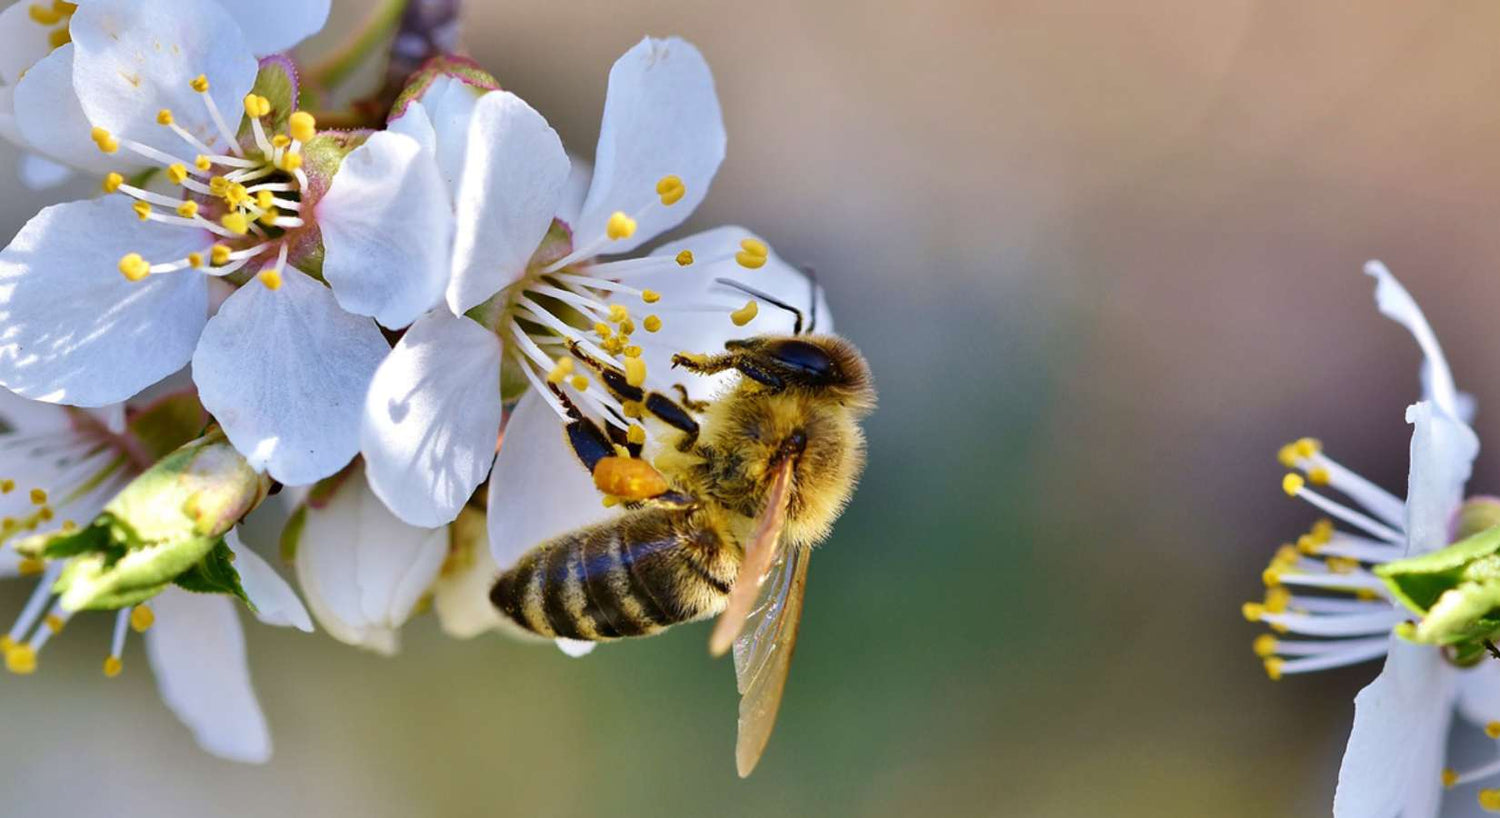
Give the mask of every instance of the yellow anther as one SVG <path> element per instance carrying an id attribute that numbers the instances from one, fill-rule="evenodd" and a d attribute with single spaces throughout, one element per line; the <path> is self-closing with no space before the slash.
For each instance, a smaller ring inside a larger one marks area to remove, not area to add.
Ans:
<path id="1" fill-rule="evenodd" d="M 1295 547 L 1288 544 L 1283 544 L 1277 550 L 1273 556 L 1272 564 L 1290 566 L 1296 563 L 1299 557 L 1299 552 Z"/>
<path id="2" fill-rule="evenodd" d="M 1296 544 L 1298 551 L 1303 554 L 1310 555 L 1316 554 L 1323 544 L 1310 534 L 1304 534 L 1299 537 Z"/>
<path id="3" fill-rule="evenodd" d="M 271 139 L 272 146 L 275 148 L 287 148 L 291 143 L 291 137 L 284 134 L 276 134 Z"/>
<path id="4" fill-rule="evenodd" d="M 622 412 L 627 418 L 640 419 L 644 417 L 644 408 L 641 402 L 637 401 L 624 401 L 622 404 Z"/>
<path id="5" fill-rule="evenodd" d="M 593 330 L 601 339 L 608 339 L 612 333 L 612 329 L 605 322 L 599 322 L 594 325 Z"/>
<path id="6" fill-rule="evenodd" d="M 654 333 L 660 330 L 662 326 L 662 321 L 660 317 L 653 314 L 646 317 L 643 322 L 643 326 L 647 332 Z"/>
<path id="7" fill-rule="evenodd" d="M 1284 492 L 1289 496 L 1295 497 L 1298 493 L 1304 489 L 1306 481 L 1302 476 L 1294 473 L 1289 473 L 1283 478 L 1282 487 Z"/>
<path id="8" fill-rule="evenodd" d="M 32 503 L 39 506 L 47 503 L 48 495 L 45 490 L 38 488 L 33 488 L 29 493 L 29 498 Z"/>
<path id="9" fill-rule="evenodd" d="M 1479 804 L 1482 809 L 1493 812 L 1500 812 L 1500 789 L 1482 789 L 1478 792 L 1477 799 Z"/>
<path id="10" fill-rule="evenodd" d="M 547 375 L 546 379 L 549 383 L 556 384 L 560 384 L 572 373 L 574 366 L 573 358 L 565 357 L 557 360 Z"/>
<path id="11" fill-rule="evenodd" d="M 43 522 L 49 522 L 54 518 L 55 513 L 51 507 L 45 506 L 39 509 L 36 516 Z"/>
<path id="12" fill-rule="evenodd" d="M 616 335 L 601 342 L 600 346 L 612 355 L 617 355 L 621 353 L 628 340 L 622 335 Z"/>
<path id="13" fill-rule="evenodd" d="M 107 130 L 101 127 L 96 126 L 91 129 L 91 138 L 99 149 L 106 154 L 111 154 L 117 151 L 119 147 L 118 140 Z"/>
<path id="14" fill-rule="evenodd" d="M 193 90 L 200 93 L 208 92 L 210 86 L 209 81 L 206 75 L 201 74 L 191 81 L 190 85 Z"/>
<path id="15" fill-rule="evenodd" d="M 1321 518 L 1315 522 L 1310 531 L 1310 535 L 1321 544 L 1331 541 L 1335 528 L 1332 520 L 1325 518 Z"/>
<path id="16" fill-rule="evenodd" d="M 647 289 L 642 291 L 641 297 L 644 302 L 650 304 L 658 302 L 661 297 L 659 293 L 653 290 Z"/>
<path id="17" fill-rule="evenodd" d="M 621 336 L 629 337 L 635 330 L 635 326 L 632 320 L 628 318 L 620 322 L 618 329 Z"/>
<path id="18" fill-rule="evenodd" d="M 216 244 L 211 246 L 210 251 L 210 261 L 213 266 L 222 266 L 228 263 L 230 259 L 231 250 L 228 246 L 221 244 Z"/>
<path id="19" fill-rule="evenodd" d="M 70 519 L 62 521 L 61 530 L 65 533 L 70 533 L 76 530 L 77 526 L 76 522 Z"/>
<path id="20" fill-rule="evenodd" d="M 1265 607 L 1262 603 L 1254 602 L 1247 602 L 1242 605 L 1242 614 L 1247 621 L 1252 622 L 1259 622 L 1265 613 Z"/>
<path id="21" fill-rule="evenodd" d="M 629 345 L 624 348 L 623 353 L 627 358 L 639 358 L 643 354 L 643 350 L 640 346 L 634 345 Z"/>
<path id="22" fill-rule="evenodd" d="M 614 444 L 613 449 L 617 457 L 623 458 L 628 460 L 632 457 L 629 451 L 625 446 L 618 444 Z"/>
<path id="23" fill-rule="evenodd" d="M 1487 736 L 1492 739 L 1500 740 L 1500 721 L 1490 721 L 1485 725 L 1484 730 Z"/>
<path id="24" fill-rule="evenodd" d="M 1264 659 L 1264 667 L 1269 679 L 1273 681 L 1277 681 L 1281 679 L 1284 660 L 1278 657 L 1269 657 Z"/>
<path id="25" fill-rule="evenodd" d="M 63 15 L 58 11 L 50 7 L 39 4 L 32 4 L 28 9 L 28 15 L 31 20 L 43 26 L 52 26 L 62 21 Z"/>
<path id="26" fill-rule="evenodd" d="M 230 207 L 236 207 L 248 200 L 250 195 L 247 188 L 243 184 L 226 181 L 220 195 Z"/>
<path id="27" fill-rule="evenodd" d="M 627 432 L 627 440 L 631 443 L 637 445 L 641 445 L 645 443 L 646 437 L 646 433 L 644 428 L 638 424 L 631 424 Z"/>
<path id="28" fill-rule="evenodd" d="M 1297 461 L 1297 457 L 1295 444 L 1290 443 L 1282 446 L 1278 451 L 1277 456 L 1278 462 L 1284 467 L 1289 469 L 1295 467 Z"/>
<path id="29" fill-rule="evenodd" d="M 0 480 L 0 494 L 7 494 L 13 491 L 16 485 L 14 479 L 6 479 Z"/>
<path id="30" fill-rule="evenodd" d="M 175 212 L 181 217 L 190 219 L 194 218 L 198 215 L 199 207 L 198 203 L 194 201 L 188 200 L 178 206 Z"/>
<path id="31" fill-rule="evenodd" d="M 1325 561 L 1328 568 L 1331 573 L 1340 574 L 1346 574 L 1353 573 L 1359 566 L 1359 561 L 1346 557 L 1329 557 Z"/>
<path id="32" fill-rule="evenodd" d="M 1290 590 L 1283 586 L 1269 588 L 1265 596 L 1264 609 L 1266 613 L 1284 613 L 1290 604 L 1292 596 Z"/>
<path id="33" fill-rule="evenodd" d="M 624 361 L 624 366 L 627 382 L 630 386 L 637 387 L 642 386 L 645 382 L 647 371 L 645 362 L 641 358 L 635 357 L 626 357 Z"/>
<path id="34" fill-rule="evenodd" d="M 1316 439 L 1308 437 L 1298 439 L 1294 444 L 1297 456 L 1304 459 L 1313 457 L 1322 451 L 1322 443 Z"/>
<path id="35" fill-rule="evenodd" d="M 118 266 L 120 272 L 128 281 L 139 281 L 149 275 L 149 264 L 141 255 L 134 253 L 129 253 L 121 259 Z"/>
<path id="36" fill-rule="evenodd" d="M 269 290 L 274 291 L 279 289 L 282 285 L 282 275 L 280 271 L 276 269 L 266 269 L 260 271 L 256 277 L 259 282 Z"/>
<path id="37" fill-rule="evenodd" d="M 288 128 L 291 138 L 300 142 L 309 142 L 316 134 L 316 121 L 313 115 L 304 111 L 296 111 L 291 114 L 288 121 Z"/>
<path id="38" fill-rule="evenodd" d="M 609 321 L 617 324 L 626 320 L 629 316 L 628 310 L 624 305 L 614 304 L 609 306 L 608 317 Z"/>
<path id="39" fill-rule="evenodd" d="M 751 322 L 758 314 L 758 305 L 756 301 L 750 300 L 742 308 L 731 313 L 730 317 L 733 323 L 737 326 L 744 326 Z"/>
<path id="40" fill-rule="evenodd" d="M 20 575 L 25 576 L 33 576 L 42 573 L 45 569 L 45 564 L 41 559 L 27 557 L 19 561 L 17 565 L 17 570 Z"/>
<path id="41" fill-rule="evenodd" d="M 14 645 L 10 650 L 5 652 L 5 662 L 7 670 L 14 674 L 23 675 L 31 674 L 36 670 L 37 662 L 36 651 L 28 644 L 23 643 Z"/>
<path id="42" fill-rule="evenodd" d="M 229 187 L 230 183 L 225 177 L 216 175 L 209 179 L 209 190 L 212 195 L 220 197 L 224 196 Z"/>
<path id="43" fill-rule="evenodd" d="M 663 177 L 657 182 L 656 190 L 663 205 L 670 206 L 681 200 L 685 194 L 685 187 L 680 177 L 673 175 L 668 175 Z"/>
<path id="44" fill-rule="evenodd" d="M 1316 467 L 1309 471 L 1307 475 L 1308 481 L 1317 486 L 1327 486 L 1331 479 L 1329 469 L 1322 467 Z"/>
<path id="45" fill-rule="evenodd" d="M 0 637 L 0 653 L 8 652 L 15 647 L 17 643 L 7 634 Z"/>
<path id="46" fill-rule="evenodd" d="M 1280 586 L 1284 569 L 1279 565 L 1273 564 L 1264 569 L 1262 575 L 1263 584 L 1268 588 L 1274 588 Z"/>
<path id="47" fill-rule="evenodd" d="M 47 628 L 55 634 L 61 631 L 65 624 L 65 620 L 60 616 L 49 613 L 44 619 L 44 623 Z"/>
<path id="48" fill-rule="evenodd" d="M 1459 777 L 1458 773 L 1450 768 L 1442 770 L 1441 777 L 1442 783 L 1444 788 L 1451 788 L 1457 784 Z"/>
<path id="49" fill-rule="evenodd" d="M 626 239 L 632 236 L 636 229 L 636 221 L 621 211 L 615 211 L 609 218 L 606 225 L 606 234 L 609 239 L 614 240 Z"/>
<path id="50" fill-rule="evenodd" d="M 618 505 L 620 501 L 619 498 L 613 495 L 604 495 L 602 498 L 602 505 L 606 508 L 610 508 Z"/>
<path id="51" fill-rule="evenodd" d="M 205 155 L 199 155 L 195 157 L 194 164 L 197 169 L 204 171 L 208 171 L 212 166 L 212 161 Z"/>
<path id="52" fill-rule="evenodd" d="M 174 121 L 173 113 L 170 109 L 162 108 L 157 115 L 156 120 L 159 125 L 168 126 L 172 125 Z"/>
<path id="53" fill-rule="evenodd" d="M 675 260 L 679 266 L 690 266 L 694 261 L 693 253 L 689 250 L 683 250 L 676 255 Z"/>
<path id="54" fill-rule="evenodd" d="M 274 206 L 274 194 L 268 190 L 261 190 L 256 192 L 255 197 L 257 207 L 262 210 L 271 210 Z"/>
<path id="55" fill-rule="evenodd" d="M 1256 655 L 1264 659 L 1275 655 L 1278 645 L 1276 638 L 1270 634 L 1262 634 L 1255 639 L 1252 645 L 1253 650 Z"/>
<path id="56" fill-rule="evenodd" d="M 225 214 L 221 219 L 221 225 L 236 235 L 244 236 L 248 231 L 248 222 L 246 217 L 243 213 L 236 212 Z"/>
<path id="57" fill-rule="evenodd" d="M 294 172 L 301 168 L 303 161 L 303 155 L 300 153 L 289 152 L 283 155 L 280 165 L 281 169 L 290 173 Z"/>
<path id="58" fill-rule="evenodd" d="M 133 211 L 141 221 L 148 220 L 152 211 L 150 204 L 145 201 L 136 201 L 132 206 Z"/>
<path id="59" fill-rule="evenodd" d="M 251 93 L 246 95 L 243 102 L 244 106 L 245 114 L 251 118 L 256 119 L 266 116 L 270 113 L 270 101 L 265 97 Z"/>
<path id="60" fill-rule="evenodd" d="M 120 174 L 116 172 L 111 172 L 105 175 L 102 188 L 105 193 L 115 193 L 124 182 L 124 177 Z"/>
<path id="61" fill-rule="evenodd" d="M 49 46 L 53 49 L 59 48 L 71 42 L 71 33 L 69 29 L 65 28 L 58 28 L 49 32 L 47 39 Z"/>
<path id="62" fill-rule="evenodd" d="M 749 269 L 758 269 L 766 263 L 769 253 L 769 248 L 765 243 L 753 238 L 746 238 L 740 242 L 741 249 L 736 255 L 737 262 L 742 266 Z"/>
<path id="63" fill-rule="evenodd" d="M 588 378 L 580 374 L 581 375 L 575 375 L 571 380 L 571 384 L 575 390 L 582 392 L 588 388 L 589 384 Z"/>
<path id="64" fill-rule="evenodd" d="M 143 604 L 134 607 L 129 615 L 129 619 L 132 629 L 139 633 L 144 632 L 153 625 L 155 620 L 154 615 L 150 608 Z"/>
<path id="65" fill-rule="evenodd" d="M 111 656 L 106 658 L 103 664 L 103 673 L 108 678 L 113 678 L 118 676 L 121 672 L 123 668 L 122 660 L 117 657 Z"/>
<path id="66" fill-rule="evenodd" d="M 175 184 L 181 184 L 186 180 L 188 173 L 186 166 L 180 163 L 174 163 L 167 168 L 167 176 L 170 181 Z"/>
<path id="67" fill-rule="evenodd" d="M 191 268 L 198 269 L 202 267 L 204 262 L 202 254 L 198 252 L 190 252 L 187 256 L 187 260 Z"/>
<path id="68" fill-rule="evenodd" d="M 1379 595 L 1372 589 L 1366 588 L 1355 589 L 1354 594 L 1357 599 L 1364 601 L 1372 601 L 1378 599 Z"/>

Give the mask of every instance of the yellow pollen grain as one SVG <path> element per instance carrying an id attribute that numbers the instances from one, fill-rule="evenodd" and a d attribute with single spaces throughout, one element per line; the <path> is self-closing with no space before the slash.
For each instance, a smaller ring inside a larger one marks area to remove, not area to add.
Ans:
<path id="1" fill-rule="evenodd" d="M 282 158 L 280 165 L 281 169 L 289 173 L 294 172 L 301 168 L 303 161 L 303 157 L 301 153 L 295 153 L 287 152 Z"/>
<path id="2" fill-rule="evenodd" d="M 609 307 L 608 315 L 609 321 L 613 322 L 617 324 L 626 320 L 629 316 L 628 309 L 622 305 L 614 304 Z"/>
<path id="3" fill-rule="evenodd" d="M 105 175 L 102 187 L 104 193 L 113 193 L 117 191 L 124 182 L 124 177 L 119 173 L 115 172 L 111 172 Z"/>
<path id="4" fill-rule="evenodd" d="M 266 269 L 259 272 L 256 277 L 259 282 L 269 290 L 274 291 L 278 290 L 282 285 L 282 275 L 280 271 L 275 269 Z"/>
<path id="5" fill-rule="evenodd" d="M 270 113 L 270 101 L 265 97 L 251 93 L 246 95 L 243 101 L 246 115 L 257 119 L 266 116 Z"/>
<path id="6" fill-rule="evenodd" d="M 206 171 L 212 167 L 212 161 L 205 155 L 199 155 L 195 157 L 194 164 L 199 170 Z"/>
<path id="7" fill-rule="evenodd" d="M 1316 467 L 1308 472 L 1307 477 L 1309 482 L 1317 486 L 1325 486 L 1329 484 L 1331 477 L 1329 470 L 1323 467 Z"/>
<path id="8" fill-rule="evenodd" d="M 55 614 L 49 614 L 43 619 L 46 627 L 55 634 L 61 631 L 65 625 L 65 621 L 59 616 Z"/>
<path id="9" fill-rule="evenodd" d="M 621 211 L 615 211 L 609 218 L 606 225 L 606 235 L 611 240 L 619 240 L 631 237 L 636 229 L 636 221 Z"/>
<path id="10" fill-rule="evenodd" d="M 1282 678 L 1282 670 L 1284 665 L 1284 661 L 1278 657 L 1269 657 L 1264 660 L 1264 667 L 1269 679 L 1276 682 Z"/>
<path id="11" fill-rule="evenodd" d="M 176 208 L 177 215 L 181 217 L 190 219 L 194 218 L 198 215 L 199 207 L 197 202 L 189 200 L 185 201 Z"/>
<path id="12" fill-rule="evenodd" d="M 1500 812 L 1500 789 L 1483 789 L 1478 792 L 1477 799 L 1481 808 L 1488 811 L 1496 812 Z"/>
<path id="13" fill-rule="evenodd" d="M 1301 475 L 1290 473 L 1283 478 L 1282 485 L 1283 491 L 1289 496 L 1295 497 L 1298 493 L 1304 489 L 1306 481 Z"/>
<path id="14" fill-rule="evenodd" d="M 150 204 L 145 201 L 137 201 L 131 206 L 140 221 L 147 221 L 152 211 Z"/>
<path id="15" fill-rule="evenodd" d="M 602 498 L 602 505 L 606 508 L 610 508 L 618 505 L 620 501 L 618 497 L 613 495 L 604 495 Z"/>
<path id="16" fill-rule="evenodd" d="M 166 126 L 172 125 L 174 121 L 174 117 L 172 111 L 166 108 L 162 108 L 157 115 L 156 120 L 159 125 Z"/>
<path id="17" fill-rule="evenodd" d="M 222 266 L 228 263 L 230 259 L 231 250 L 228 246 L 221 244 L 215 244 L 210 249 L 210 262 L 215 266 Z"/>
<path id="18" fill-rule="evenodd" d="M 678 265 L 683 267 L 690 266 L 694 261 L 694 254 L 689 250 L 683 250 L 676 255 L 675 260 Z"/>
<path id="19" fill-rule="evenodd" d="M 167 168 L 167 176 L 170 181 L 175 184 L 181 184 L 186 180 L 188 173 L 186 166 L 181 163 L 174 163 Z"/>
<path id="20" fill-rule="evenodd" d="M 685 194 L 685 185 L 679 176 L 669 174 L 663 177 L 657 182 L 656 191 L 660 198 L 663 205 L 670 206 L 681 200 Z"/>
<path id="21" fill-rule="evenodd" d="M 1449 768 L 1443 770 L 1441 776 L 1442 783 L 1444 788 L 1450 788 L 1456 785 L 1459 777 L 1455 770 Z"/>
<path id="22" fill-rule="evenodd" d="M 198 252 L 190 252 L 187 256 L 187 260 L 191 268 L 198 269 L 202 267 L 204 262 L 202 254 Z"/>
<path id="23" fill-rule="evenodd" d="M 316 133 L 316 118 L 311 114 L 304 111 L 296 111 L 291 114 L 288 121 L 289 132 L 292 139 L 304 143 L 310 141 Z"/>
<path id="24" fill-rule="evenodd" d="M 36 651 L 29 645 L 23 643 L 16 645 L 9 650 L 5 652 L 5 662 L 7 670 L 14 674 L 21 675 L 31 674 L 36 670 L 37 662 Z"/>
<path id="25" fill-rule="evenodd" d="M 221 219 L 221 224 L 234 234 L 244 236 L 248 231 L 248 223 L 246 217 L 243 213 L 236 212 L 224 215 Z"/>
<path id="26" fill-rule="evenodd" d="M 653 314 L 646 317 L 642 323 L 647 332 L 654 333 L 660 330 L 662 326 L 662 319 L 658 316 Z"/>
<path id="27" fill-rule="evenodd" d="M 750 300 L 742 308 L 731 313 L 730 316 L 733 323 L 737 326 L 743 327 L 752 321 L 758 315 L 758 305 L 756 301 Z"/>
<path id="28" fill-rule="evenodd" d="M 1242 614 L 1247 621 L 1252 622 L 1260 622 L 1265 612 L 1265 608 L 1262 603 L 1254 602 L 1247 602 L 1242 605 Z"/>
<path id="29" fill-rule="evenodd" d="M 123 666 L 122 660 L 117 657 L 111 656 L 106 658 L 103 664 L 103 674 L 108 678 L 115 678 L 122 672 Z"/>
<path id="30" fill-rule="evenodd" d="M 580 374 L 581 375 L 575 375 L 571 380 L 571 384 L 575 390 L 582 392 L 588 388 L 589 384 L 588 378 Z"/>
<path id="31" fill-rule="evenodd" d="M 574 362 L 572 358 L 560 358 L 554 364 L 552 368 L 547 375 L 546 379 L 549 383 L 556 384 L 560 384 L 572 373 L 574 366 Z"/>
<path id="32" fill-rule="evenodd" d="M 195 92 L 204 93 L 208 91 L 210 86 L 209 81 L 206 75 L 201 74 L 190 82 L 190 86 Z"/>
<path id="33" fill-rule="evenodd" d="M 27 557 L 20 560 L 17 566 L 18 573 L 23 576 L 33 576 L 42 573 L 45 569 L 45 564 L 41 559 Z"/>
<path id="34" fill-rule="evenodd" d="M 661 297 L 659 293 L 653 290 L 647 289 L 642 291 L 641 295 L 643 302 L 650 304 L 658 302 Z"/>
<path id="35" fill-rule="evenodd" d="M 154 623 L 155 619 L 154 614 L 150 608 L 143 604 L 134 607 L 129 615 L 129 619 L 132 629 L 138 633 L 146 632 Z"/>
<path id="36" fill-rule="evenodd" d="M 638 424 L 631 424 L 627 432 L 627 438 L 630 443 L 637 445 L 644 445 L 646 438 L 646 433 L 643 427 Z"/>
<path id="37" fill-rule="evenodd" d="M 1278 645 L 1276 638 L 1270 634 L 1262 634 L 1254 640 L 1252 646 L 1253 650 L 1256 655 L 1261 658 L 1268 658 L 1274 656 Z"/>
<path id="38" fill-rule="evenodd" d="M 48 497 L 46 490 L 35 488 L 29 492 L 29 498 L 32 503 L 39 506 L 46 504 Z"/>
<path id="39" fill-rule="evenodd" d="M 645 362 L 641 359 L 637 357 L 627 357 L 624 361 L 624 365 L 627 383 L 631 386 L 638 387 L 642 386 L 645 382 L 647 371 Z"/>

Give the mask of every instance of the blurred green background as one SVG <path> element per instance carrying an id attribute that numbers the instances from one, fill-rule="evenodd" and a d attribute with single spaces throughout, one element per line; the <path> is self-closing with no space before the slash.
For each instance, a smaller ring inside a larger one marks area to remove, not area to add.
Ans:
<path id="1" fill-rule="evenodd" d="M 117 681 L 99 676 L 108 623 L 81 620 L 47 650 L 37 676 L 0 679 L 0 813 L 19 815 L 201 816 L 739 815 L 1326 815 L 1356 691 L 1378 671 L 1374 664 L 1271 684 L 1260 671 L 1238 603 L 1260 594 L 1259 572 L 1275 546 L 1303 531 L 1314 515 L 1280 494 L 1276 447 L 1304 433 L 1322 437 L 1332 455 L 1393 490 L 1403 489 L 1408 435 L 1402 412 L 1417 393 L 1417 351 L 1403 331 L 1376 315 L 1363 261 L 1384 258 L 1429 313 L 1463 387 L 1480 399 L 1479 437 L 1494 440 L 1500 271 L 1500 6 L 1488 1 L 1350 3 L 1051 0 L 725 3 L 689 0 L 470 3 L 466 40 L 478 60 L 546 115 L 574 151 L 591 157 L 610 63 L 644 34 L 681 34 L 699 45 L 714 68 L 730 135 L 729 154 L 706 204 L 685 229 L 740 222 L 770 238 L 784 257 L 817 267 L 844 332 L 870 357 L 882 400 L 870 422 L 871 466 L 854 503 L 814 562 L 800 646 L 776 736 L 753 779 L 737 781 L 732 760 L 736 699 L 730 663 L 707 658 L 703 625 L 577 659 L 496 637 L 454 643 L 426 617 L 409 626 L 402 655 L 386 661 L 314 636 L 252 627 L 252 667 L 278 750 L 266 768 L 239 767 L 203 756 L 158 700 L 137 640 Z M 9 175 L 1 181 L 0 234 L 11 235 L 37 205 Z M 1481 455 L 1473 488 L 1500 492 L 1500 461 Z M 0 591 L 0 615 L 19 609 L 25 587 Z M 336 11 L 341 25 L 360 17 L 352 2 Z"/>

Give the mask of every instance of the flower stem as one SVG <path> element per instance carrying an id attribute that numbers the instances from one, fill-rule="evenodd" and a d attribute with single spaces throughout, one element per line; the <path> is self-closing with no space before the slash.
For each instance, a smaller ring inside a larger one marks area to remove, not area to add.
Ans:
<path id="1" fill-rule="evenodd" d="M 309 69 L 309 73 L 316 83 L 325 89 L 335 87 L 354 73 L 372 50 L 378 46 L 394 32 L 410 0 L 382 0 L 379 6 L 366 20 L 361 29 L 355 32 L 351 39 L 321 62 Z"/>

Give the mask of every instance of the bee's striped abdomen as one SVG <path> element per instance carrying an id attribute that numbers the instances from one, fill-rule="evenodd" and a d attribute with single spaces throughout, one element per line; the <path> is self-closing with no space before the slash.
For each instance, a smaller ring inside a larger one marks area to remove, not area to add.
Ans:
<path id="1" fill-rule="evenodd" d="M 655 634 L 669 625 L 708 617 L 722 611 L 738 568 L 738 552 L 694 511 L 683 509 L 648 509 L 629 513 L 608 523 L 570 533 L 537 546 L 500 577 L 490 594 L 493 604 L 512 621 L 540 635 L 585 640 L 600 640 Z"/>

